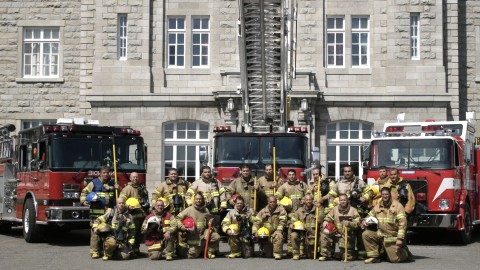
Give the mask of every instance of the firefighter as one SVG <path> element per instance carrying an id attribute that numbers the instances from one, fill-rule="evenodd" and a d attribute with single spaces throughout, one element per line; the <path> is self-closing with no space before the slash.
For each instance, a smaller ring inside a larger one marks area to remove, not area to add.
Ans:
<path id="1" fill-rule="evenodd" d="M 166 198 L 169 200 L 169 204 L 170 208 L 166 209 L 174 215 L 176 215 L 186 208 L 187 204 L 185 197 L 186 194 L 190 185 L 190 183 L 181 178 L 178 177 L 178 170 L 174 168 L 170 168 L 168 173 L 168 177 L 152 192 L 152 206 L 158 198 Z"/>
<path id="2" fill-rule="evenodd" d="M 152 192 L 152 205 L 154 205 L 156 201 L 162 198 L 168 199 L 167 207 L 166 211 L 169 211 L 173 216 L 177 215 L 187 207 L 187 201 L 186 196 L 190 183 L 182 178 L 178 177 L 178 170 L 175 168 L 170 168 L 168 172 L 168 176 L 164 182 L 160 183 L 158 187 Z M 175 236 L 173 237 L 176 248 L 178 250 L 178 254 L 186 254 L 187 244 L 185 238 L 183 237 L 184 233 L 182 232 L 177 232 Z"/>
<path id="3" fill-rule="evenodd" d="M 209 166 L 203 166 L 201 170 L 201 178 L 200 178 L 193 182 L 187 192 L 186 198 L 188 205 L 192 205 L 193 202 L 191 198 L 199 191 L 204 195 L 207 209 L 213 214 L 219 214 L 223 210 L 227 208 L 227 204 L 225 192 L 225 189 L 221 183 L 217 179 L 212 176 L 211 169 Z"/>
<path id="4" fill-rule="evenodd" d="M 338 205 L 333 208 L 325 218 L 323 223 L 323 227 L 327 227 L 329 223 L 333 223 L 336 229 L 336 234 L 329 231 L 322 231 L 321 236 L 321 254 L 320 261 L 326 261 L 332 259 L 335 251 L 335 243 L 338 242 L 338 246 L 341 254 L 341 258 L 345 257 L 345 252 L 347 253 L 346 258 L 349 261 L 355 260 L 356 256 L 355 251 L 356 232 L 360 225 L 360 216 L 357 210 L 349 204 L 348 196 L 345 194 L 340 194 L 338 198 L 339 201 Z M 347 237 L 347 246 L 345 246 L 345 237 Z M 346 235 L 345 232 L 345 227 L 346 229 Z"/>
<path id="5" fill-rule="evenodd" d="M 133 217 L 128 213 L 125 199 L 121 197 L 118 198 L 116 207 L 108 209 L 105 214 L 97 218 L 92 226 L 94 235 L 96 234 L 103 239 L 104 245 L 104 254 L 102 258 L 104 261 L 112 259 L 120 259 L 125 260 L 130 259 L 132 251 L 132 247 L 135 241 L 135 226 L 133 222 Z"/>
<path id="6" fill-rule="evenodd" d="M 127 206 L 131 215 L 133 216 L 133 221 L 135 225 L 135 242 L 133 246 L 133 256 L 137 256 L 140 255 L 140 243 L 142 240 L 141 227 L 146 215 L 144 208 L 149 209 L 148 192 L 144 186 L 142 188 L 138 183 L 138 173 L 132 172 L 129 178 L 129 183 L 121 191 L 119 196 L 125 198 Z M 133 199 L 137 201 L 131 200 Z"/>
<path id="7" fill-rule="evenodd" d="M 254 179 L 250 172 L 250 167 L 245 164 L 240 167 L 241 176 L 237 178 L 232 181 L 229 186 L 225 189 L 228 202 L 231 206 L 235 206 L 235 201 L 231 198 L 233 194 L 238 194 L 244 198 L 245 202 L 245 206 L 251 208 L 254 204 L 253 199 L 254 201 Z"/>
<path id="8" fill-rule="evenodd" d="M 206 243 L 208 232 L 208 224 L 213 223 L 214 219 L 206 207 L 204 194 L 199 191 L 195 193 L 193 205 L 188 207 L 175 217 L 177 229 L 187 233 L 187 239 L 188 249 L 187 254 L 182 254 L 182 257 L 193 258 L 197 258 L 205 248 L 205 245 L 208 245 L 208 258 L 213 259 L 217 256 L 215 254 L 218 249 L 220 235 L 213 230 L 210 231 L 209 242 Z M 184 223 L 185 219 L 190 221 L 188 223 Z"/>
<path id="9" fill-rule="evenodd" d="M 319 224 L 323 223 L 324 215 L 323 211 L 319 211 L 319 218 L 316 217 L 316 207 L 313 203 L 313 195 L 307 194 L 303 199 L 303 206 L 289 216 L 289 226 L 292 232 L 290 235 L 291 239 L 293 260 L 299 260 L 302 253 L 307 255 L 307 258 L 313 258 L 314 252 L 315 231 L 317 219 Z"/>
<path id="10" fill-rule="evenodd" d="M 378 223 L 377 231 L 368 229 L 363 232 L 362 237 L 367 253 L 368 259 L 364 260 L 366 264 L 380 262 L 380 251 L 383 247 L 390 262 L 395 263 L 406 261 L 411 259 L 411 254 L 408 249 L 405 242 L 407 223 L 405 211 L 399 201 L 392 199 L 391 191 L 389 187 L 383 187 L 381 190 L 381 194 L 382 198 L 380 203 L 378 204 L 369 212 L 368 217 L 374 217 Z M 366 228 L 369 225 L 365 219 L 362 223 Z"/>
<path id="11" fill-rule="evenodd" d="M 333 188 L 335 184 L 335 180 L 329 180 L 327 176 L 323 175 L 323 173 L 320 177 L 320 168 L 314 168 L 312 171 L 312 185 L 308 188 L 307 193 L 312 195 L 317 206 L 322 207 L 321 211 L 325 212 L 325 210 L 328 210 L 328 203 L 329 205 L 328 199 L 329 199 L 328 195 L 329 191 Z M 318 189 L 319 179 L 320 181 L 320 194 L 318 194 Z"/>
<path id="12" fill-rule="evenodd" d="M 281 204 L 284 205 L 285 209 L 288 214 L 293 213 L 301 207 L 302 199 L 307 193 L 307 188 L 305 184 L 296 178 L 296 173 L 294 169 L 289 169 L 287 177 L 287 182 L 282 185 L 278 190 L 275 195 L 279 199 Z M 287 253 L 290 254 L 292 253 L 292 246 L 290 240 L 291 229 L 287 227 L 288 228 L 287 237 Z M 291 206 L 285 207 L 287 206 L 283 203 L 288 197 L 288 203 L 291 199 Z"/>
<path id="13" fill-rule="evenodd" d="M 386 187 L 390 187 L 391 193 L 392 198 L 398 200 L 402 205 L 407 215 L 412 213 L 415 208 L 415 195 L 409 183 L 403 180 L 399 175 L 398 169 L 394 168 L 390 168 L 390 174 L 389 179 L 385 185 Z"/>
<path id="14" fill-rule="evenodd" d="M 375 182 L 375 183 L 370 186 L 371 190 L 371 195 L 370 205 L 372 209 L 377 203 L 381 201 L 381 198 L 380 189 L 388 182 L 389 178 L 387 171 L 387 167 L 385 166 L 380 166 L 379 169 L 379 176 Z"/>
<path id="15" fill-rule="evenodd" d="M 348 196 L 350 205 L 356 208 L 361 218 L 364 218 L 367 214 L 369 210 L 369 204 L 371 196 L 371 188 L 363 180 L 356 177 L 353 172 L 351 165 L 347 165 L 343 167 L 343 176 L 334 186 L 330 191 L 328 195 L 329 200 L 333 202 L 329 204 L 329 209 L 333 208 L 336 204 L 338 200 L 338 194 L 345 194 Z M 357 249 L 358 255 L 360 259 L 364 259 L 366 255 L 361 238 L 362 231 L 360 227 L 356 231 L 357 245 Z"/>
<path id="16" fill-rule="evenodd" d="M 257 181 L 256 186 L 255 184 L 253 188 L 257 190 L 257 209 L 262 209 L 267 206 L 268 202 L 268 197 L 274 194 L 274 189 L 276 192 L 280 186 L 281 180 L 280 182 L 278 176 L 274 180 L 273 169 L 273 164 L 266 164 L 264 167 L 264 176 L 260 177 Z"/>
<path id="17" fill-rule="evenodd" d="M 244 258 L 251 257 L 253 250 L 252 243 L 251 224 L 254 220 L 254 210 L 250 208 L 245 205 L 244 200 L 242 196 L 237 196 L 235 199 L 235 204 L 234 209 L 230 210 L 225 217 L 222 222 L 222 229 L 225 234 L 228 235 L 228 241 L 230 248 L 230 253 L 227 258 L 237 258 L 242 256 L 242 251 L 249 254 L 243 254 Z"/>
<path id="18" fill-rule="evenodd" d="M 155 201 L 153 212 L 146 217 L 141 228 L 141 232 L 145 237 L 145 244 L 147 247 L 148 255 L 151 260 L 160 260 L 163 250 L 165 250 L 165 257 L 166 261 L 172 261 L 174 254 L 174 242 L 173 235 L 175 231 L 175 227 L 171 223 L 174 217 L 166 210 L 165 203 L 166 199 L 159 199 Z"/>
<path id="19" fill-rule="evenodd" d="M 114 203 L 115 199 L 114 200 L 115 185 L 114 181 L 110 176 L 110 169 L 106 166 L 101 166 L 99 173 L 99 177 L 95 178 L 87 184 L 81 193 L 80 202 L 83 205 L 90 207 L 90 218 L 91 220 L 90 225 L 92 226 L 95 220 L 102 215 L 105 214 L 106 209 Z M 91 232 L 90 247 L 90 254 L 92 259 L 100 258 L 100 252 L 102 248 L 102 239 L 96 234 Z M 91 199 L 87 200 L 88 195 Z"/>
<path id="20" fill-rule="evenodd" d="M 275 196 L 268 196 L 268 205 L 264 208 L 256 215 L 252 228 L 252 232 L 259 244 L 263 257 L 273 257 L 277 260 L 281 260 L 283 251 L 282 249 L 283 245 L 283 231 L 287 224 L 287 213 L 283 206 L 277 204 L 277 200 Z"/>

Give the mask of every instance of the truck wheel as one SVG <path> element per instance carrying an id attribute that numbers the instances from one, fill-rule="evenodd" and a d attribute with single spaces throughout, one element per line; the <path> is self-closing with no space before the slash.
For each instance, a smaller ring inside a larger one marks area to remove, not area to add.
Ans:
<path id="1" fill-rule="evenodd" d="M 26 202 L 24 206 L 22 224 L 23 222 L 23 236 L 26 242 L 33 243 L 40 242 L 43 236 L 42 234 L 42 230 L 41 226 L 36 223 L 36 214 L 34 204 L 32 198 L 26 200 Z"/>
<path id="2" fill-rule="evenodd" d="M 460 240 L 459 238 L 461 244 L 466 245 L 470 243 L 471 241 L 472 236 L 473 226 L 470 213 L 470 208 L 469 204 L 467 204 L 465 205 L 464 216 L 464 230 L 463 230 L 459 232 L 460 236 Z"/>

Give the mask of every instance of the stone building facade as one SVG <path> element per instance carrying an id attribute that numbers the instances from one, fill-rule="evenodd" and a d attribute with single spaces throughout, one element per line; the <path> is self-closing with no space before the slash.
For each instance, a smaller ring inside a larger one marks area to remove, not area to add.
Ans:
<path id="1" fill-rule="evenodd" d="M 0 2 L 0 123 L 12 123 L 22 127 L 63 117 L 82 117 L 99 120 L 102 125 L 130 126 L 141 130 L 149 148 L 149 182 L 152 187 L 165 175 L 165 169 L 171 166 L 182 168 L 189 180 L 199 175 L 198 146 L 209 145 L 214 126 L 223 125 L 233 112 L 226 111 L 227 100 L 231 97 L 235 105 L 234 116 L 238 114 L 237 131 L 241 128 L 243 114 L 240 95 L 236 91 L 240 82 L 240 63 L 237 36 L 238 0 L 92 0 L 32 1 L 10 0 Z M 396 121 L 397 113 L 406 112 L 405 121 L 440 120 L 462 120 L 466 111 L 480 111 L 480 53 L 480 1 L 436 0 L 297 0 L 296 75 L 291 93 L 291 117 L 295 124 L 309 126 L 312 146 L 319 146 L 322 162 L 331 176 L 339 176 L 341 164 L 355 164 L 357 173 L 361 174 L 360 158 L 363 144 L 369 140 L 371 132 L 382 128 L 385 121 Z M 50 50 L 40 52 L 44 66 L 33 66 L 31 41 L 51 45 Z M 304 98 L 308 103 L 308 111 L 302 111 L 299 106 Z"/>

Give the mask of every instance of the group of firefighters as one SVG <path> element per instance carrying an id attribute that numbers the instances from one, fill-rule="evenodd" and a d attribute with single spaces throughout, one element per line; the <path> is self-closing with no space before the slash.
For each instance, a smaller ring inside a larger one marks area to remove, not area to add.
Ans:
<path id="1" fill-rule="evenodd" d="M 343 176 L 336 182 L 322 175 L 319 168 L 312 169 L 312 181 L 309 185 L 297 179 L 295 170 L 289 170 L 286 181 L 274 176 L 272 165 L 265 165 L 263 177 L 257 178 L 252 176 L 248 165 L 241 165 L 240 176 L 226 186 L 213 177 L 211 167 L 205 166 L 201 168 L 201 178 L 191 183 L 180 178 L 176 169 L 170 169 L 167 178 L 153 192 L 151 198 L 151 208 L 146 189 L 138 184 L 138 173 L 131 173 L 128 185 L 122 189 L 111 180 L 108 167 L 101 167 L 99 177 L 91 181 L 82 191 L 81 202 L 90 206 L 92 231 L 91 235 L 90 254 L 93 259 L 102 257 L 103 260 L 134 258 L 140 254 L 140 241 L 144 240 L 149 258 L 153 260 L 165 259 L 170 262 L 176 256 L 182 258 L 196 258 L 200 256 L 211 259 L 219 255 L 220 230 L 227 236 L 230 250 L 227 258 L 253 257 L 255 243 L 259 245 L 262 256 L 281 260 L 284 253 L 283 246 L 287 241 L 287 254 L 295 261 L 303 257 L 325 261 L 336 259 L 347 261 L 363 259 L 365 263 L 374 263 L 386 260 L 394 263 L 412 260 L 412 256 L 406 245 L 407 215 L 413 212 L 415 205 L 415 197 L 409 184 L 400 177 L 396 168 L 380 168 L 380 177 L 370 186 L 353 174 L 352 167 L 348 165 L 343 168 Z M 340 251 L 337 255 L 334 248 L 337 243 Z M 120 194 L 116 200 L 115 192 Z"/>

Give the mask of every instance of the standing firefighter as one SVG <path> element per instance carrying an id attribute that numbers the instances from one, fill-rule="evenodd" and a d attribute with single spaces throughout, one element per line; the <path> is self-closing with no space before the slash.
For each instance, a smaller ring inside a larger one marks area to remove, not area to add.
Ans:
<path id="1" fill-rule="evenodd" d="M 304 204 L 296 211 L 290 215 L 289 227 L 293 231 L 290 235 L 292 246 L 292 250 L 293 260 L 299 260 L 301 255 L 302 254 L 306 254 L 307 258 L 313 258 L 315 250 L 314 251 L 315 232 L 316 224 L 317 220 L 320 225 L 323 221 L 324 215 L 323 211 L 318 211 L 319 215 L 318 220 L 315 213 L 317 213 L 316 208 L 313 203 L 313 197 L 311 194 L 307 194 L 303 200 Z"/>
<path id="2" fill-rule="evenodd" d="M 133 222 L 133 218 L 128 212 L 126 207 L 124 198 L 118 198 L 116 207 L 107 210 L 105 214 L 96 219 L 92 227 L 93 229 L 93 233 L 102 238 L 104 243 L 104 254 L 102 258 L 104 260 L 110 260 L 110 258 L 127 260 L 131 257 L 132 249 L 133 243 L 134 245 L 135 226 Z"/>
<path id="3" fill-rule="evenodd" d="M 240 177 L 234 179 L 226 189 L 227 200 L 232 207 L 236 204 L 232 198 L 232 196 L 235 194 L 242 196 L 245 201 L 245 205 L 250 208 L 252 208 L 254 204 L 254 178 L 250 173 L 250 167 L 245 164 L 240 167 L 241 173 Z"/>
<path id="4" fill-rule="evenodd" d="M 415 196 L 411 187 L 409 183 L 406 182 L 403 178 L 399 176 L 398 169 L 392 168 L 390 172 L 389 180 L 387 182 L 384 186 L 389 187 L 391 191 L 391 195 L 393 199 L 397 200 L 401 203 L 404 208 L 407 215 L 412 213 L 415 208 Z"/>
<path id="5" fill-rule="evenodd" d="M 346 257 L 346 260 L 351 261 L 355 259 L 355 233 L 360 224 L 360 217 L 358 212 L 354 207 L 350 206 L 347 195 L 341 194 L 339 197 L 339 204 L 333 208 L 325 218 L 323 227 L 327 229 L 322 230 L 321 239 L 321 256 L 318 260 L 323 261 L 332 259 L 335 251 L 335 244 L 337 241 L 342 257 Z M 329 227 L 334 226 L 334 231 Z M 345 244 L 347 241 L 347 247 Z"/>
<path id="6" fill-rule="evenodd" d="M 197 192 L 194 197 L 193 205 L 188 207 L 176 216 L 176 225 L 179 230 L 186 232 L 187 236 L 188 251 L 187 254 L 182 254 L 183 257 L 192 258 L 197 258 L 205 248 L 208 244 L 208 252 L 207 256 L 211 259 L 215 258 L 215 253 L 218 249 L 220 235 L 213 231 L 208 230 L 207 227 L 214 221 L 214 217 L 211 216 L 205 206 L 205 200 L 202 192 Z"/>
<path id="7" fill-rule="evenodd" d="M 406 215 L 403 207 L 398 201 L 392 199 L 390 188 L 384 186 L 381 190 L 382 201 L 369 212 L 367 220 L 368 218 L 375 221 L 379 226 L 375 230 L 368 229 L 363 232 L 362 237 L 367 253 L 368 259 L 364 260 L 366 264 L 380 262 L 380 251 L 383 247 L 390 262 L 395 263 L 406 261 L 411 259 L 411 255 L 406 245 L 405 241 L 407 225 Z M 365 219 L 362 224 L 368 228 L 370 224 Z"/>
<path id="8" fill-rule="evenodd" d="M 97 218 L 103 215 L 108 207 L 114 205 L 115 197 L 114 198 L 115 186 L 114 182 L 110 175 L 110 169 L 106 166 L 102 166 L 100 169 L 100 173 L 99 177 L 94 179 L 86 185 L 81 194 L 80 201 L 82 205 L 86 205 L 90 207 L 90 212 L 91 226 Z M 90 254 L 93 260 L 94 259 L 100 258 L 100 252 L 102 248 L 102 239 L 97 234 L 93 233 L 93 227 L 90 242 Z"/>
<path id="9" fill-rule="evenodd" d="M 165 259 L 169 261 L 173 260 L 174 252 L 174 244 L 172 236 L 175 230 L 171 223 L 173 219 L 171 213 L 166 210 L 164 200 L 157 200 L 154 205 L 153 212 L 146 217 L 142 225 L 141 230 L 142 233 L 145 237 L 145 244 L 147 247 L 148 255 L 151 260 L 160 260 L 163 250 L 165 250 Z"/>
<path id="10" fill-rule="evenodd" d="M 239 196 L 235 200 L 235 204 L 234 209 L 230 210 L 222 221 L 222 229 L 229 238 L 228 242 L 231 250 L 228 256 L 230 258 L 235 258 L 243 256 L 245 258 L 251 257 L 253 252 L 253 238 L 251 228 L 251 223 L 253 222 L 254 210 L 245 206 L 243 197 Z"/>
<path id="11" fill-rule="evenodd" d="M 273 167 L 271 164 L 266 164 L 264 168 L 264 175 L 257 180 L 257 184 L 253 187 L 257 190 L 257 209 L 262 209 L 267 206 L 268 202 L 268 197 L 276 194 L 273 193 L 280 187 L 281 182 L 278 176 L 274 180 Z"/>
<path id="12" fill-rule="evenodd" d="M 144 185 L 142 188 L 138 183 L 138 173 L 132 172 L 130 175 L 129 182 L 126 187 L 124 187 L 120 193 L 120 197 L 124 198 L 126 201 L 126 205 L 129 211 L 133 218 L 133 221 L 135 225 L 135 242 L 133 246 L 133 255 L 137 257 L 140 253 L 139 247 L 142 240 L 141 227 L 146 215 L 144 208 L 148 211 L 149 207 L 148 193 Z"/>
<path id="13" fill-rule="evenodd" d="M 334 187 L 336 181 L 328 179 L 328 177 L 324 175 L 320 175 L 320 168 L 314 168 L 312 171 L 312 184 L 308 189 L 307 193 L 311 194 L 316 202 L 322 207 L 321 211 L 325 211 L 329 203 L 328 198 L 329 200 L 328 194 L 330 190 Z M 320 185 L 320 192 L 318 192 L 319 188 L 318 185 Z"/>
<path id="14" fill-rule="evenodd" d="M 253 225 L 252 232 L 259 243 L 262 254 L 265 257 L 273 257 L 277 260 L 281 260 L 283 252 L 283 231 L 287 224 L 287 213 L 281 205 L 277 205 L 277 200 L 275 196 L 270 196 L 268 199 L 268 205 L 257 213 Z"/>
<path id="15" fill-rule="evenodd" d="M 166 209 L 174 215 L 176 215 L 182 211 L 186 208 L 187 204 L 185 197 L 186 194 L 190 185 L 190 183 L 181 178 L 178 177 L 178 170 L 172 167 L 169 171 L 168 176 L 152 193 L 152 206 L 159 198 L 165 198 L 169 201 L 168 205 L 170 206 L 169 209 Z"/>
<path id="16" fill-rule="evenodd" d="M 211 214 L 218 214 L 222 210 L 227 208 L 227 203 L 225 193 L 225 189 L 221 183 L 217 179 L 212 176 L 211 169 L 209 166 L 203 166 L 201 170 L 201 178 L 192 183 L 186 194 L 188 204 L 192 205 L 193 201 L 188 198 L 193 198 L 198 191 L 202 192 L 205 199 L 206 206 Z"/>

